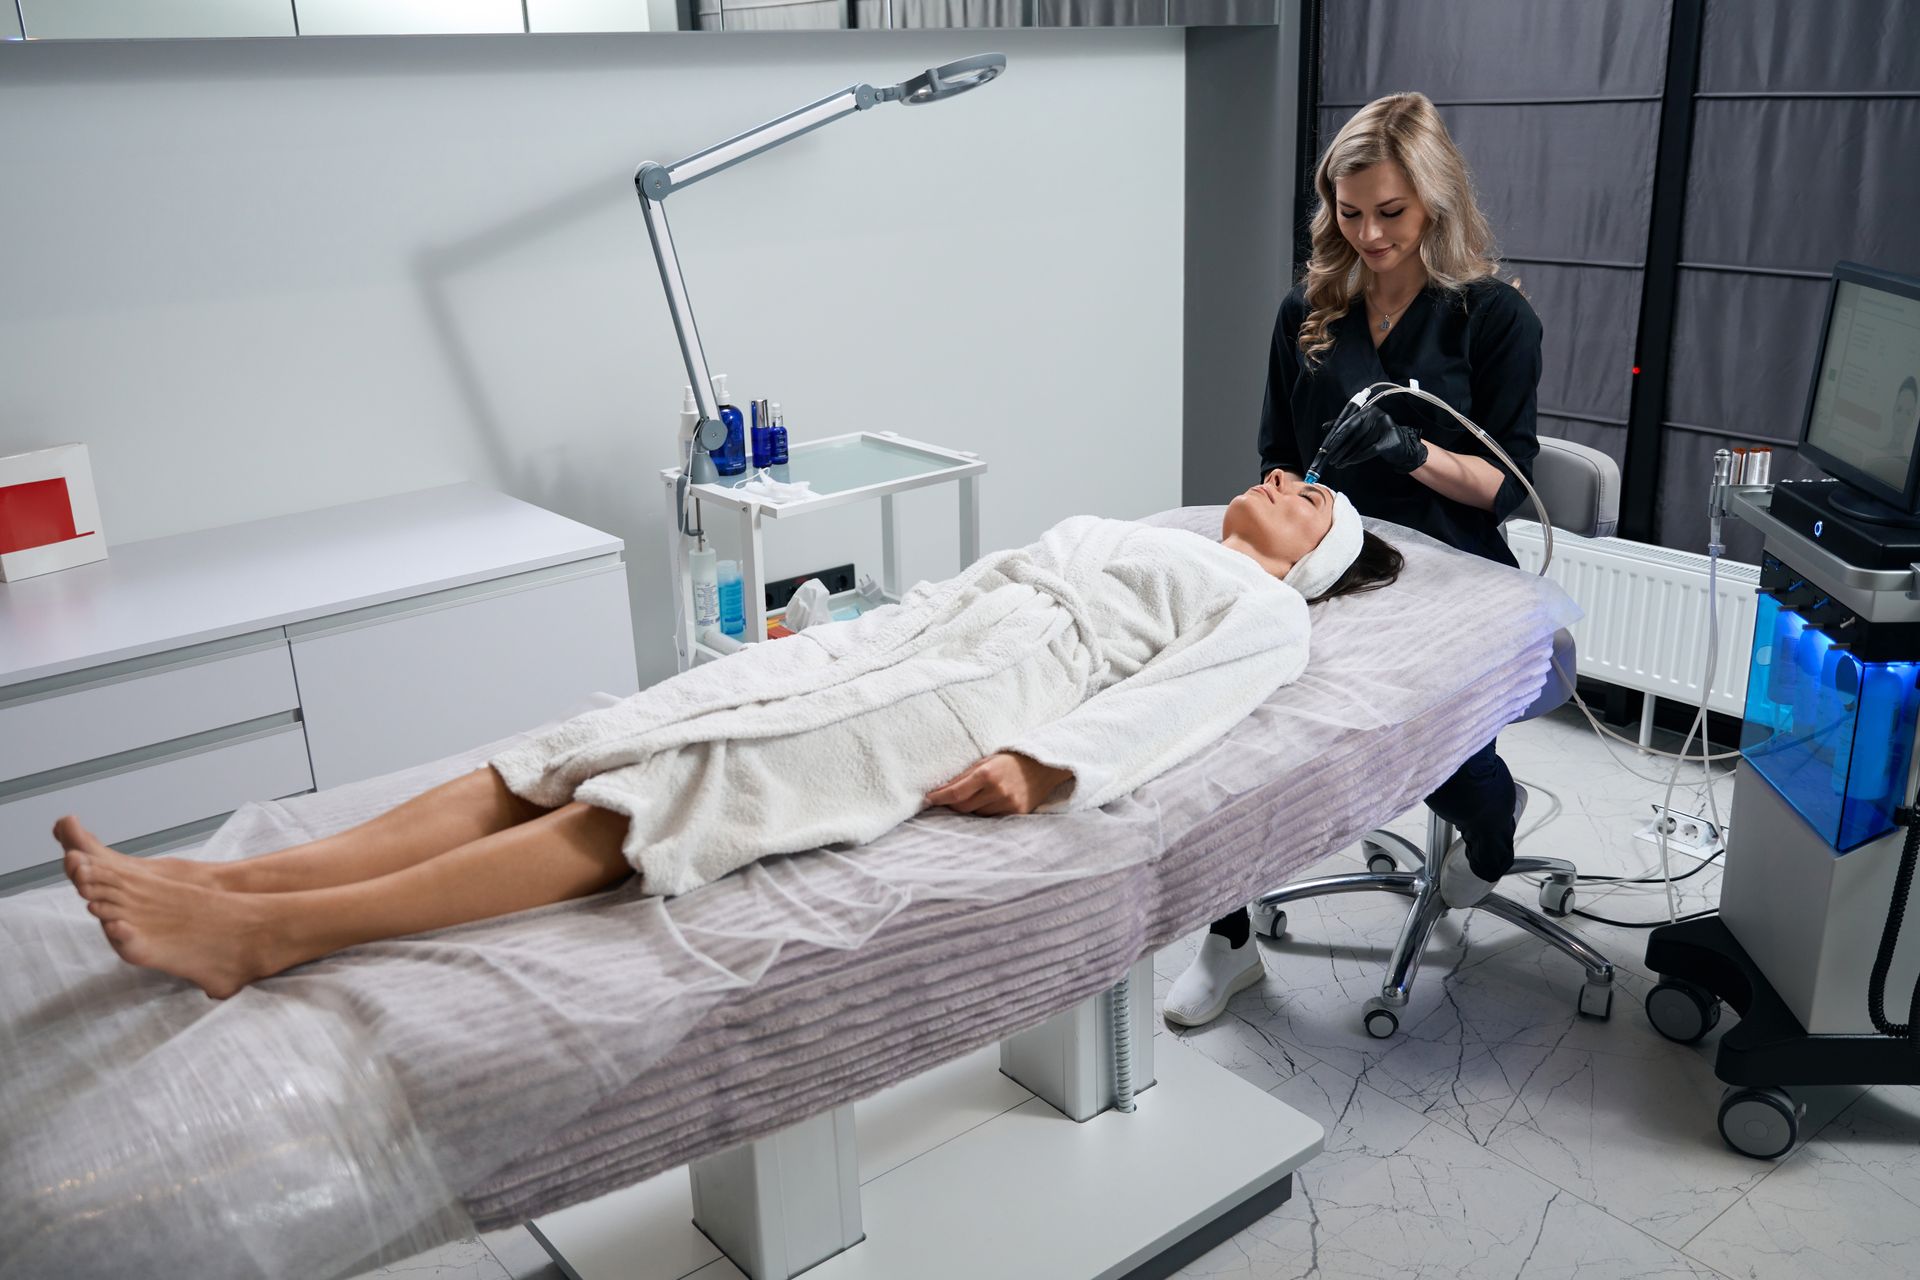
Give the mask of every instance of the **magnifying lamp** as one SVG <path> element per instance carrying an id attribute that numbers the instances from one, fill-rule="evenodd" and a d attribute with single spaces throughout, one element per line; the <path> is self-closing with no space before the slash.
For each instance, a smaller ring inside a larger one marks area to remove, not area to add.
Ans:
<path id="1" fill-rule="evenodd" d="M 682 531 L 687 533 L 684 498 L 687 481 L 704 482 L 714 478 L 710 452 L 723 444 L 726 435 L 664 209 L 667 197 L 701 180 L 841 118 L 893 100 L 911 107 L 950 98 L 992 81 L 1006 68 L 1005 55 L 987 52 L 950 62 L 886 88 L 857 84 L 669 165 L 647 162 L 636 171 L 635 182 L 698 412 L 692 476 L 682 476 Z"/>

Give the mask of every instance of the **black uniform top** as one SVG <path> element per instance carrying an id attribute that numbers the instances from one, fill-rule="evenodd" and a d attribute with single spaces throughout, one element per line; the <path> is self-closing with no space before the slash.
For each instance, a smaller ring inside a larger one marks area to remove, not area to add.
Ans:
<path id="1" fill-rule="evenodd" d="M 1541 324 L 1525 298 L 1509 284 L 1484 278 L 1453 294 L 1432 285 L 1418 293 L 1377 349 L 1371 342 L 1364 305 L 1359 301 L 1330 328 L 1335 340 L 1310 370 L 1298 349 L 1297 336 L 1308 309 L 1298 287 L 1282 302 L 1272 341 L 1267 391 L 1259 435 L 1262 476 L 1277 467 L 1301 474 L 1319 448 L 1326 429 L 1352 394 L 1373 382 L 1418 380 L 1421 389 L 1444 399 L 1494 438 L 1530 478 L 1539 447 L 1535 421 L 1537 385 L 1541 371 Z M 1456 502 L 1374 459 L 1346 468 L 1327 467 L 1321 480 L 1347 494 L 1360 513 L 1414 528 L 1451 545 L 1510 565 L 1516 562 L 1497 531 L 1499 523 L 1527 501 L 1524 489 L 1508 474 L 1490 512 Z M 1482 457 L 1504 473 L 1505 469 L 1485 446 L 1440 409 L 1408 395 L 1383 400 L 1379 406 L 1399 423 L 1420 427 L 1424 439 L 1449 451 Z"/>

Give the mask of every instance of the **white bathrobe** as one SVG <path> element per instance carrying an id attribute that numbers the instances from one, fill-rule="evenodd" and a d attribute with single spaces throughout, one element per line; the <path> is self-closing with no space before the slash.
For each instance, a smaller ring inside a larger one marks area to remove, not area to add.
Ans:
<path id="1" fill-rule="evenodd" d="M 625 852 L 652 893 L 684 893 L 761 857 L 874 839 L 924 807 L 924 795 L 988 753 L 1013 751 L 1074 774 L 1040 811 L 1098 807 L 1123 796 L 1215 740 L 1278 687 L 1296 679 L 1307 664 L 1308 609 L 1302 596 L 1243 555 L 1195 533 L 1074 516 L 1025 548 L 988 555 L 955 578 L 913 587 L 901 603 L 844 623 L 818 626 L 675 676 L 615 705 L 565 722 L 494 759 L 493 765 L 513 792 L 544 807 L 580 800 L 630 817 Z"/>

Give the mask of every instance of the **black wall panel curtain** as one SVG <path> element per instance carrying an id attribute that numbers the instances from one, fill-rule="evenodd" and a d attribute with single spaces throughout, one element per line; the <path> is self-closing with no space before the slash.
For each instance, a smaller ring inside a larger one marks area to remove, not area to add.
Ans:
<path id="1" fill-rule="evenodd" d="M 1920 5 L 1873 0 L 1709 0 L 1706 9 L 1678 277 L 1671 381 L 1661 451 L 1658 539 L 1667 545 L 1698 549 L 1706 537 L 1704 494 L 1715 448 L 1756 442 L 1772 445 L 1775 479 L 1818 474 L 1794 454 L 1817 347 L 1829 271 L 1841 258 L 1920 275 Z M 1741 525 L 1728 544 L 1732 556 L 1758 559 L 1758 537 Z"/>
<path id="2" fill-rule="evenodd" d="M 1542 320 L 1544 366 L 1539 398 L 1541 431 L 1598 447 L 1624 463 L 1634 349 L 1646 250 L 1670 15 L 1668 0 L 1614 0 L 1543 4 L 1527 0 L 1334 0 L 1324 6 L 1320 147 L 1366 102 L 1392 92 L 1418 90 L 1433 99 L 1467 160 L 1510 276 L 1517 278 Z"/>

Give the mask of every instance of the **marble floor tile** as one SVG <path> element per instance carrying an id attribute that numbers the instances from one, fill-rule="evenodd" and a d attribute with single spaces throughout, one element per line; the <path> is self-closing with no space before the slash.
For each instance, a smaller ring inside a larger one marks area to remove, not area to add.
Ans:
<path id="1" fill-rule="evenodd" d="M 1164 1018 L 1155 1017 L 1156 1035 L 1174 1036 L 1260 1089 L 1267 1090 L 1317 1061 L 1309 1052 L 1274 1035 L 1263 1018 L 1248 1016 L 1248 1008 L 1238 998 L 1221 1017 L 1204 1027 L 1190 1028 L 1169 1025 Z M 1155 960 L 1156 1009 L 1162 1007 L 1175 978 L 1190 964 L 1206 932 L 1202 929 L 1157 953 Z"/>
<path id="2" fill-rule="evenodd" d="M 470 1237 L 416 1255 L 363 1274 L 355 1280 L 515 1280 L 479 1237 Z"/>
<path id="3" fill-rule="evenodd" d="M 1279 942 L 1257 939 L 1268 972 L 1263 983 L 1237 994 L 1228 1009 L 1278 1040 L 1354 1075 L 1386 1051 L 1389 1044 L 1368 1037 L 1361 1021 L 1364 1003 L 1379 993 L 1392 949 L 1407 913 L 1408 899 L 1388 894 L 1346 894 L 1289 904 L 1287 935 Z M 1418 1021 L 1447 999 L 1442 979 L 1462 958 L 1460 919 L 1448 918 L 1437 927 L 1424 956 L 1421 973 L 1402 1021 Z"/>
<path id="4" fill-rule="evenodd" d="M 1263 1024 L 1230 1007 L 1223 1016 L 1202 1028 L 1165 1027 L 1166 1032 L 1258 1088 L 1268 1090 L 1318 1061 L 1303 1050 L 1273 1035 Z"/>
<path id="5" fill-rule="evenodd" d="M 1570 858 L 1587 874 L 1646 875 L 1658 869 L 1658 846 L 1635 838 L 1634 833 L 1652 817 L 1652 806 L 1662 800 L 1673 762 L 1642 754 L 1617 742 L 1610 754 L 1576 710 L 1567 708 L 1542 719 L 1511 727 L 1501 738 L 1502 754 L 1517 778 L 1535 788 L 1521 831 L 1521 847 L 1530 854 Z M 1709 810 L 1698 764 L 1683 765 L 1673 800 L 1674 809 L 1704 813 Z M 1720 765 L 1713 790 L 1723 818 L 1730 804 L 1733 785 L 1724 765 Z M 1661 734 L 1655 745 L 1678 748 L 1678 738 Z"/>
<path id="6" fill-rule="evenodd" d="M 1499 951 L 1448 979 L 1449 1003 L 1412 1027 L 1364 1075 L 1365 1082 L 1476 1143 L 1673 1246 L 1683 1245 L 1759 1182 L 1774 1168 L 1728 1149 L 1717 1131 L 1717 1110 L 1723 1087 L 1713 1074 L 1713 1052 L 1720 1030 L 1698 1046 L 1678 1046 L 1657 1035 L 1644 1016 L 1647 979 L 1625 971 L 1617 977 L 1613 1017 L 1602 1022 L 1575 1015 L 1568 966 L 1540 964 L 1545 949 L 1523 945 Z M 1807 1089 L 1797 1094 L 1809 1106 L 1802 1133 L 1811 1137 L 1858 1095 L 1858 1089 Z"/>
<path id="7" fill-rule="evenodd" d="M 1699 1046 L 1673 1046 L 1646 1023 L 1643 1002 L 1653 980 L 1639 969 L 1645 933 L 1573 922 L 1617 963 L 1613 1017 L 1603 1021 L 1578 1016 L 1575 1005 L 1586 975 L 1576 962 L 1484 912 L 1461 913 L 1442 920 L 1427 953 L 1398 1037 L 1383 1042 L 1366 1036 L 1359 1017 L 1365 999 L 1377 992 L 1406 901 L 1387 895 L 1344 895 L 1289 905 L 1289 935 L 1279 943 L 1260 942 L 1269 973 L 1262 984 L 1236 996 L 1217 1036 L 1236 1050 L 1258 1044 L 1263 1060 L 1221 1059 L 1259 1083 L 1279 1050 L 1293 1069 L 1316 1060 L 1357 1078 L 1462 1136 L 1673 1246 L 1680 1246 L 1766 1175 L 1768 1168 L 1725 1148 L 1714 1120 L 1722 1087 L 1712 1073 L 1712 1055 L 1720 1030 Z M 1811 1134 L 1853 1096 L 1848 1090 L 1809 1095 Z M 1161 963 L 1176 973 L 1199 943 L 1197 936 L 1166 952 Z"/>
<path id="8" fill-rule="evenodd" d="M 1585 1280 L 1638 1280 L 1642 1277 L 1711 1278 L 1714 1272 L 1411 1111 L 1342 1072 L 1321 1063 L 1272 1090 L 1273 1095 L 1319 1120 L 1328 1129 L 1328 1149 L 1297 1174 L 1290 1202 L 1183 1269 L 1180 1276 L 1244 1280 L 1299 1280 L 1306 1277 L 1381 1280 L 1499 1277 L 1581 1277 Z"/>
<path id="9" fill-rule="evenodd" d="M 565 1280 L 565 1274 L 523 1225 L 500 1231 L 484 1233 L 481 1239 L 513 1280 Z"/>
<path id="10" fill-rule="evenodd" d="M 1730 1275 L 1753 1280 L 1793 1280 L 1807 1276 L 1845 1277 L 1849 1280 L 1909 1280 L 1920 1273 L 1920 1088 L 1881 1086 L 1868 1091 L 1812 1141 L 1784 1161 L 1759 1185 L 1693 1239 L 1686 1252 Z"/>

